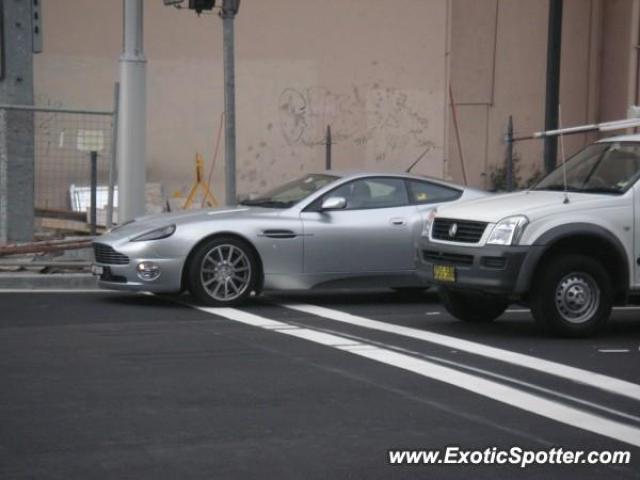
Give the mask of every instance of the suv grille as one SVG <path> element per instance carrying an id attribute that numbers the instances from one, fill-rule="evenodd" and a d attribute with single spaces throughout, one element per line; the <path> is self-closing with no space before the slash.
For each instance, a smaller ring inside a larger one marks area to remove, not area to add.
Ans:
<path id="1" fill-rule="evenodd" d="M 107 245 L 98 243 L 93 243 L 95 258 L 97 263 L 105 264 L 118 265 L 125 265 L 129 263 L 129 257 L 123 254 L 116 251 L 111 247 Z"/>
<path id="2" fill-rule="evenodd" d="M 446 241 L 468 243 L 478 243 L 482 237 L 487 225 L 487 222 L 481 222 L 440 218 L 435 218 L 432 228 L 432 238 Z M 455 234 L 451 236 L 453 224 L 455 227 Z"/>

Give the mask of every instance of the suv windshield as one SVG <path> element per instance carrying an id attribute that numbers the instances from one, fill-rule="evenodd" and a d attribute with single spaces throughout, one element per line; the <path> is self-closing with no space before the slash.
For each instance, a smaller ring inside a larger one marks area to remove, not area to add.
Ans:
<path id="1" fill-rule="evenodd" d="M 253 206 L 258 206 L 270 208 L 287 208 L 294 205 L 338 178 L 334 176 L 321 174 L 311 174 L 295 180 L 278 187 L 256 198 L 241 202 L 242 205 Z"/>
<path id="2" fill-rule="evenodd" d="M 557 190 L 561 191 L 565 190 L 564 170 L 566 170 L 566 189 L 573 192 L 622 194 L 640 178 L 640 144 L 615 142 L 590 145 L 566 161 L 566 167 L 561 166 L 552 172 L 535 186 L 533 190 Z"/>

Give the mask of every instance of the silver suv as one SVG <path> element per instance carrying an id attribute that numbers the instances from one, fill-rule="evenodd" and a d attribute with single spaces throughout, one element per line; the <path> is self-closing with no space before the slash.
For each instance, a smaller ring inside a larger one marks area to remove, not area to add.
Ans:
<path id="1" fill-rule="evenodd" d="M 563 336 L 586 336 L 598 330 L 608 320 L 613 304 L 625 304 L 631 294 L 640 292 L 640 141 L 640 135 L 626 135 L 607 139 L 590 145 L 575 155 L 530 190 L 499 195 L 439 208 L 426 223 L 418 248 L 418 272 L 425 280 L 440 286 L 442 300 L 449 313 L 461 320 L 473 322 L 491 321 L 502 314 L 511 301 L 528 304 L 536 321 L 545 328 Z"/>

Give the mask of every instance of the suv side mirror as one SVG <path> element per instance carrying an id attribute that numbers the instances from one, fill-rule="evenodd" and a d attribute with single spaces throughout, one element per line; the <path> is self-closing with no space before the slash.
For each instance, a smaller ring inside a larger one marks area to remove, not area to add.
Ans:
<path id="1" fill-rule="evenodd" d="M 346 208 L 347 204 L 345 197 L 329 197 L 323 201 L 321 207 L 320 211 L 335 210 L 340 210 Z"/>

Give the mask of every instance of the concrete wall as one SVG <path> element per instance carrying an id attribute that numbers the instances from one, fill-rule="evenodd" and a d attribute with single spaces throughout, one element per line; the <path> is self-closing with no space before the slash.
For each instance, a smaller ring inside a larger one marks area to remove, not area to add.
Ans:
<path id="1" fill-rule="evenodd" d="M 513 114 L 516 134 L 527 134 L 544 128 L 544 111 L 548 2 L 525 0 L 297 0 L 243 0 L 237 23 L 238 189 L 241 194 L 262 190 L 295 175 L 324 168 L 324 130 L 329 123 L 333 129 L 335 168 L 402 170 L 424 151 L 429 152 L 415 171 L 462 181 L 461 149 L 470 185 L 491 187 L 490 173 L 505 162 L 504 138 L 508 116 Z M 145 4 L 145 45 L 148 62 L 148 179 L 164 183 L 168 192 L 188 190 L 193 177 L 193 155 L 202 151 L 210 166 L 223 107 L 221 21 L 210 14 L 198 18 L 190 11 L 178 11 L 151 0 Z M 640 0 L 564 0 L 561 88 L 562 122 L 565 126 L 624 117 L 629 103 L 638 103 L 638 28 Z M 44 3 L 44 53 L 35 58 L 36 102 L 76 107 L 109 108 L 121 44 L 121 1 L 58 0 Z M 529 141 L 515 144 L 523 183 L 542 169 L 542 142 Z M 212 181 L 218 197 L 223 198 L 223 144 Z M 567 136 L 564 147 L 568 156 L 595 136 Z M 455 107 L 457 130 L 449 106 L 449 80 Z"/>
<path id="2" fill-rule="evenodd" d="M 256 192 L 303 173 L 324 169 L 324 130 L 329 123 L 333 132 L 333 159 L 335 168 L 403 170 L 426 149 L 428 154 L 415 171 L 443 176 L 446 74 L 447 0 L 328 0 L 321 2 L 309 0 L 243 0 L 236 25 L 237 55 L 238 193 Z M 223 106 L 221 24 L 217 16 L 205 15 L 197 18 L 193 12 L 165 7 L 158 1 L 145 2 L 145 48 L 148 61 L 148 109 L 147 168 L 149 180 L 164 182 L 168 192 L 187 191 L 193 179 L 193 159 L 196 151 L 203 153 L 210 166 Z M 35 58 L 36 102 L 60 104 L 69 107 L 110 108 L 113 82 L 117 79 L 119 53 L 121 48 L 121 1 L 60 0 L 44 2 L 44 52 Z M 223 199 L 223 144 L 215 167 L 213 185 L 218 197 Z"/>
<path id="3" fill-rule="evenodd" d="M 453 0 L 451 80 L 459 119 L 459 129 L 470 182 L 475 185 L 491 187 L 489 174 L 494 167 L 503 165 L 505 154 L 503 139 L 509 114 L 513 115 L 516 133 L 527 134 L 544 128 L 544 108 L 548 6 L 546 2 L 532 2 L 524 0 L 485 0 L 478 2 L 467 0 Z M 562 124 L 566 126 L 624 118 L 629 104 L 638 104 L 638 25 L 640 18 L 640 3 L 636 0 L 564 0 L 561 85 Z M 542 168 L 542 143 L 538 141 L 518 142 L 515 149 L 521 165 L 520 175 L 524 181 Z M 459 150 L 455 136 L 449 135 L 449 171 L 454 178 L 462 180 Z M 597 137 L 592 134 L 565 137 L 565 151 L 567 156 Z M 471 72 L 482 80 L 483 96 L 476 86 L 469 86 Z M 495 52 L 492 57 L 491 45 L 495 45 Z M 487 97 L 487 91 L 494 95 Z"/>
<path id="4" fill-rule="evenodd" d="M 601 116 L 603 120 L 615 120 L 625 113 L 629 105 L 638 103 L 638 66 L 637 61 L 639 40 L 638 35 L 638 23 L 640 12 L 640 2 L 633 0 L 607 0 L 602 5 L 603 15 L 602 30 L 603 28 L 602 59 L 600 72 L 601 82 L 601 88 L 599 95 Z"/>
<path id="5" fill-rule="evenodd" d="M 490 172 L 495 168 L 504 165 L 506 149 L 503 141 L 509 115 L 513 115 L 516 135 L 527 134 L 544 129 L 544 103 L 546 83 L 546 58 L 548 2 L 524 0 L 454 0 L 452 14 L 451 83 L 458 120 L 458 129 L 469 182 L 475 186 L 491 187 Z M 600 105 L 608 103 L 610 96 L 599 87 L 603 9 L 601 0 L 564 0 L 561 79 L 561 104 L 562 124 L 566 126 L 591 122 L 601 119 Z M 543 168 L 543 144 L 539 140 L 516 143 L 515 152 L 520 161 L 520 176 L 524 182 Z M 449 173 L 457 180 L 462 181 L 461 157 L 452 121 L 449 139 Z M 589 141 L 587 135 L 565 137 L 565 151 L 568 156 Z M 611 108 L 613 117 L 622 118 L 627 108 Z M 620 46 L 619 39 L 611 39 L 610 44 Z M 615 23 L 624 23 L 620 18 Z M 620 79 L 616 72 L 615 81 Z"/>

